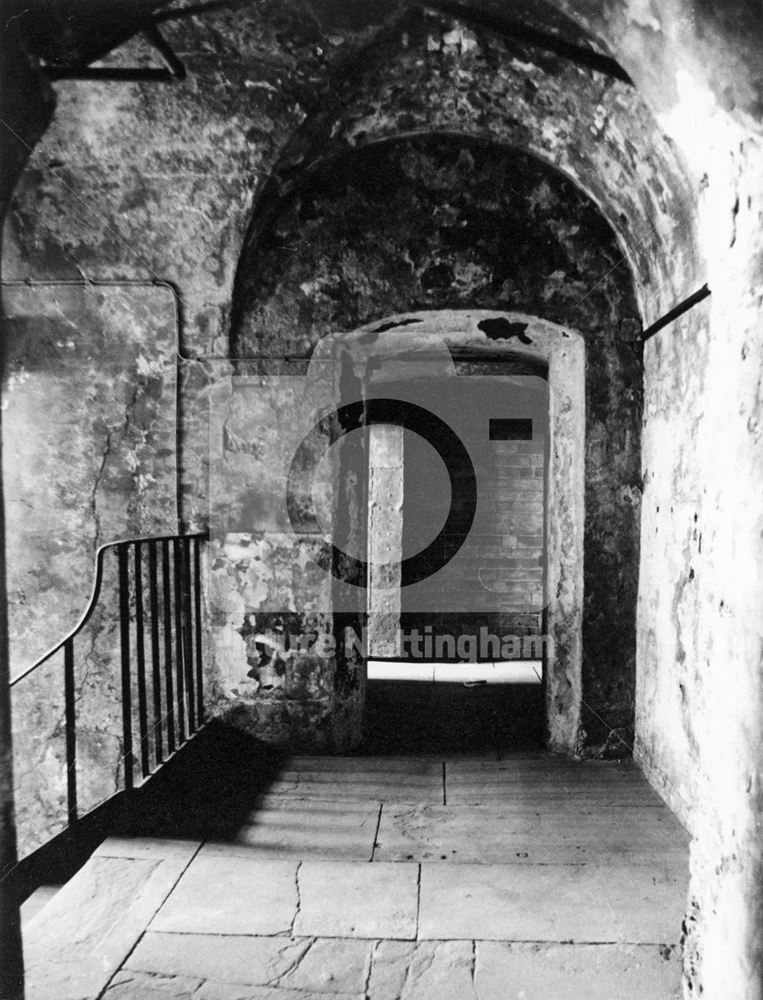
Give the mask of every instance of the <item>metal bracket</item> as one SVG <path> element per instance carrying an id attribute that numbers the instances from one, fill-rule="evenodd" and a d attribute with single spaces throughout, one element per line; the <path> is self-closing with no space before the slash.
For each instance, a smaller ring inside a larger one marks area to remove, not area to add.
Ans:
<path id="1" fill-rule="evenodd" d="M 711 293 L 709 286 L 706 283 L 703 287 L 688 297 L 651 325 L 642 333 L 642 342 L 646 342 L 658 332 L 670 323 L 681 316 L 695 305 L 707 298 Z"/>

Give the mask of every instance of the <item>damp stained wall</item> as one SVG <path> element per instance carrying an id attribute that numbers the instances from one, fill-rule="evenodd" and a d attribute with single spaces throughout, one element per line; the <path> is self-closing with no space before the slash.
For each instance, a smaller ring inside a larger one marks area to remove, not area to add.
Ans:
<path id="1" fill-rule="evenodd" d="M 13 676 L 23 673 L 74 629 L 85 612 L 95 584 L 96 555 L 101 546 L 119 539 L 171 534 L 176 530 L 176 322 L 174 300 L 169 290 L 150 286 L 94 286 L 55 284 L 34 288 L 18 285 L 4 288 L 6 378 L 2 430 L 10 649 Z M 63 723 L 62 652 L 47 664 L 19 681 L 12 689 L 17 816 L 21 851 L 26 854 L 66 824 L 66 750 Z M 102 606 L 77 642 L 75 683 L 81 806 L 84 810 L 108 798 L 119 786 L 121 756 L 118 636 Z M 102 591 L 115 607 L 115 579 L 107 572 Z"/>
<path id="2" fill-rule="evenodd" d="M 761 949 L 761 817 L 763 813 L 761 666 L 763 659 L 760 607 L 763 598 L 761 496 L 763 469 L 760 428 L 763 369 L 760 351 L 761 223 L 763 216 L 760 142 L 744 134 L 719 109 L 708 102 L 708 118 L 687 123 L 715 138 L 700 149 L 686 136 L 700 170 L 698 209 L 707 250 L 711 298 L 645 345 L 644 482 L 638 635 L 636 757 L 692 833 L 691 882 L 685 930 L 685 996 L 732 996 L 748 999 L 758 995 L 763 972 Z"/>

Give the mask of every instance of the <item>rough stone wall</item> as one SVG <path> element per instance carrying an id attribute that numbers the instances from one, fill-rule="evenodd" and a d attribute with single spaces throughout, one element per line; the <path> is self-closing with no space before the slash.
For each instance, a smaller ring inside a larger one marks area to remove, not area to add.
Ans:
<path id="1" fill-rule="evenodd" d="M 101 545 L 122 538 L 173 533 L 177 528 L 175 314 L 170 290 L 146 286 L 52 285 L 40 287 L 12 286 L 3 288 L 6 371 L 3 423 L 3 469 L 6 516 L 11 664 L 14 676 L 33 664 L 75 628 L 85 610 L 94 585 L 96 554 Z M 23 679 L 13 689 L 14 746 L 20 850 L 27 853 L 65 825 L 66 759 L 63 720 L 62 656 Z M 81 808 L 88 809 L 108 797 L 118 785 L 122 751 L 116 630 L 110 616 L 116 605 L 113 573 L 105 578 L 102 603 L 77 644 L 75 689 Z"/>
<path id="2" fill-rule="evenodd" d="M 73 628 L 84 611 L 93 583 L 95 555 L 100 545 L 123 538 L 173 533 L 177 524 L 175 307 L 170 290 L 140 285 L 91 286 L 78 284 L 29 287 L 18 285 L 3 288 L 6 340 L 6 385 L 3 439 L 8 541 L 11 657 L 15 673 L 29 666 Z"/>
<path id="3" fill-rule="evenodd" d="M 119 600 L 116 559 L 112 550 L 106 554 L 101 590 L 102 599 L 75 641 L 75 711 L 77 726 L 76 765 L 78 807 L 81 815 L 101 804 L 124 787 L 119 624 L 112 613 Z M 59 651 L 31 674 L 19 681 L 12 690 L 13 728 L 16 792 L 15 796 L 20 855 L 25 856 L 66 828 L 68 821 L 67 766 L 63 673 L 63 651 Z"/>
<path id="4" fill-rule="evenodd" d="M 291 188 L 303 170 L 311 170 L 345 152 L 380 140 L 438 131 L 504 143 L 528 151 L 561 169 L 593 197 L 621 240 L 620 264 L 630 261 L 637 280 L 646 322 L 660 315 L 683 290 L 692 288 L 699 269 L 692 242 L 693 221 L 690 197 L 674 148 L 657 132 L 627 85 L 474 27 L 412 12 L 368 45 L 361 60 L 338 66 L 318 116 L 309 116 L 277 162 L 250 227 L 249 239 L 254 241 L 280 195 Z"/>
<path id="5" fill-rule="evenodd" d="M 690 5 L 680 0 L 660 4 L 561 2 L 554 5 L 570 14 L 625 66 L 692 172 L 688 198 L 697 213 L 697 259 L 706 262 L 696 276 L 712 288 L 712 301 L 660 334 L 645 350 L 644 489 L 640 594 L 636 753 L 648 774 L 692 831 L 692 879 L 686 925 L 684 997 L 757 999 L 763 986 L 761 818 L 763 685 L 761 649 L 760 407 L 761 361 L 757 348 L 762 318 L 761 267 L 763 84 L 759 68 L 763 26 L 756 4 Z"/>
<path id="6" fill-rule="evenodd" d="M 603 329 L 636 318 L 628 268 L 620 267 L 603 276 L 602 265 L 614 265 L 621 257 L 614 236 L 594 204 L 561 174 L 534 158 L 500 146 L 443 136 L 379 144 L 346 156 L 305 177 L 303 184 L 277 206 L 269 206 L 270 223 L 239 263 L 230 352 L 236 358 L 304 355 L 328 332 L 355 329 L 379 317 L 408 310 L 480 307 L 542 313 L 546 319 L 604 335 Z M 504 335 L 522 346 L 521 330 Z"/>
<path id="7" fill-rule="evenodd" d="M 640 589 L 636 753 L 648 774 L 692 832 L 692 877 L 685 932 L 685 996 L 757 998 L 763 974 L 760 935 L 762 874 L 760 823 L 763 807 L 761 670 L 763 643 L 760 624 L 761 550 L 760 486 L 763 469 L 760 435 L 762 360 L 760 353 L 760 221 L 763 216 L 760 145 L 715 111 L 701 126 L 715 141 L 694 152 L 710 183 L 697 199 L 707 245 L 712 299 L 654 338 L 645 351 L 644 506 L 643 537 L 653 541 L 643 548 Z"/>
<path id="8" fill-rule="evenodd" d="M 757 6 L 744 0 L 719 6 L 704 1 L 695 5 L 682 0 L 667 0 L 661 3 L 635 3 L 630 0 L 603 3 L 599 0 L 549 0 L 555 10 L 572 18 L 580 29 L 614 55 L 633 78 L 651 109 L 657 113 L 672 110 L 682 96 L 686 97 L 694 83 L 698 83 L 715 104 L 746 131 L 760 134 L 763 123 L 763 82 L 760 75 L 760 44 L 763 39 L 763 27 Z M 671 139 L 679 137 L 670 131 Z"/>
<path id="9" fill-rule="evenodd" d="M 210 543 L 209 627 L 216 678 L 209 693 L 210 707 L 266 742 L 316 750 L 346 749 L 359 738 L 359 714 L 354 732 L 344 733 L 337 717 L 337 659 L 324 645 L 334 637 L 329 578 L 314 564 L 325 541 L 314 528 L 295 539 L 286 499 L 290 461 L 309 425 L 299 419 L 331 398 L 332 380 L 313 379 L 309 395 L 304 372 L 271 376 L 247 374 L 245 365 L 237 365 L 233 376 L 221 374 L 212 389 L 209 415 Z M 319 508 L 330 517 L 325 529 L 331 530 L 331 508 L 319 500 Z"/>

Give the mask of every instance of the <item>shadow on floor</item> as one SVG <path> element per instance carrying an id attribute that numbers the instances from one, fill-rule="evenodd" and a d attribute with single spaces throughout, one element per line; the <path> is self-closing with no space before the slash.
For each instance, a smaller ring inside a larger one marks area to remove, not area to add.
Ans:
<path id="1" fill-rule="evenodd" d="M 290 753 L 287 749 L 268 747 L 229 725 L 214 719 L 139 789 L 116 796 L 21 863 L 14 874 L 19 901 L 24 899 L 40 885 L 62 883 L 72 876 L 107 835 L 233 840 L 280 772 Z M 438 684 L 403 682 L 373 682 L 368 685 L 364 741 L 357 751 L 357 755 L 479 755 L 500 758 L 513 752 L 542 749 L 544 736 L 543 692 L 539 685 L 467 687 L 460 684 Z"/>
<path id="2" fill-rule="evenodd" d="M 538 750 L 544 746 L 544 698 L 542 685 L 498 685 L 466 686 L 462 684 L 395 681 L 371 681 L 367 688 L 364 726 L 365 738 L 359 752 L 365 754 L 392 754 L 401 755 L 432 754 L 487 755 L 499 757 L 512 752 Z"/>
<path id="3" fill-rule="evenodd" d="M 543 690 L 540 685 L 493 685 L 470 687 L 459 684 L 428 684 L 405 682 L 371 682 L 367 690 L 365 726 L 366 736 L 357 755 L 479 755 L 500 757 L 515 752 L 542 749 L 544 734 Z M 123 810 L 124 820 L 121 832 L 133 835 L 233 839 L 258 800 L 278 777 L 289 751 L 265 746 L 248 735 L 215 720 L 137 793 L 133 806 Z"/>
<path id="4" fill-rule="evenodd" d="M 268 747 L 250 736 L 218 720 L 213 720 L 136 794 L 134 808 L 127 806 L 119 832 L 135 836 L 151 836 L 202 839 L 211 835 L 232 839 L 257 801 L 277 778 L 288 752 L 284 749 Z"/>
<path id="5" fill-rule="evenodd" d="M 20 904 L 40 886 L 62 884 L 72 877 L 106 837 L 115 835 L 189 839 L 202 839 L 212 835 L 231 840 L 260 795 L 264 794 L 281 769 L 286 752 L 269 748 L 235 729 L 213 720 L 141 787 L 131 792 L 118 793 L 20 862 L 13 871 L 12 890 Z"/>

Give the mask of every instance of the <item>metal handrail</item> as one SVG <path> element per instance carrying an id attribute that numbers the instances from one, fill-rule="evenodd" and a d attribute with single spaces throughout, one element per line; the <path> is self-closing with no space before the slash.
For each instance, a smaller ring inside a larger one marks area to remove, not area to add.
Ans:
<path id="1" fill-rule="evenodd" d="M 46 652 L 35 662 L 10 679 L 9 684 L 11 688 L 34 671 L 62 649 L 68 641 L 76 637 L 87 623 L 94 610 L 99 598 L 103 575 L 103 567 L 104 555 L 108 550 L 119 546 L 137 543 L 173 541 L 178 538 L 195 538 L 203 541 L 208 537 L 206 533 L 199 533 L 190 535 L 176 536 L 172 535 L 158 536 L 147 536 L 135 539 L 125 539 L 103 544 L 96 551 L 96 568 L 93 585 L 86 609 L 73 629 L 60 641 Z"/>
<path id="2" fill-rule="evenodd" d="M 101 598 L 106 553 L 115 550 L 117 558 L 118 604 L 113 621 L 118 619 L 121 668 L 122 756 L 124 791 L 133 790 L 135 766 L 133 689 L 137 688 L 137 729 L 140 769 L 144 780 L 204 725 L 201 576 L 201 544 L 208 536 L 200 534 L 150 537 L 111 542 L 97 550 L 95 578 L 89 603 L 76 627 L 42 657 L 11 680 L 11 688 L 63 650 L 64 711 L 67 777 L 67 814 L 69 827 L 78 819 L 77 784 L 77 730 L 75 672 L 75 641 L 90 619 Z M 149 727 L 149 676 L 153 724 Z"/>

